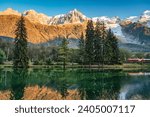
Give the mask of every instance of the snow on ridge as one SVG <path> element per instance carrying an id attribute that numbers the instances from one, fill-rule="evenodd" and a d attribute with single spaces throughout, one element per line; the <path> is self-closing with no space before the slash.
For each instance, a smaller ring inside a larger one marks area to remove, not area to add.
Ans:
<path id="1" fill-rule="evenodd" d="M 131 16 L 125 19 L 128 21 L 135 22 L 136 22 L 140 19 L 139 18 L 138 16 Z"/>
<path id="2" fill-rule="evenodd" d="M 93 22 L 102 21 L 103 21 L 107 24 L 118 24 L 120 22 L 120 18 L 118 16 L 110 18 L 106 16 L 102 16 L 100 17 L 93 17 L 92 20 Z"/>
<path id="3" fill-rule="evenodd" d="M 142 13 L 145 15 L 150 15 L 150 10 L 147 10 Z"/>
<path id="4" fill-rule="evenodd" d="M 65 14 L 62 14 L 58 15 L 52 17 L 54 18 L 60 18 L 65 16 Z"/>
<path id="5" fill-rule="evenodd" d="M 146 26 L 149 28 L 150 28 L 150 21 L 149 21 Z"/>
<path id="6" fill-rule="evenodd" d="M 76 9 L 73 10 L 65 14 L 62 14 L 54 16 L 50 19 L 49 24 L 60 24 L 75 23 L 80 23 L 88 19 L 88 18 L 79 11 Z"/>

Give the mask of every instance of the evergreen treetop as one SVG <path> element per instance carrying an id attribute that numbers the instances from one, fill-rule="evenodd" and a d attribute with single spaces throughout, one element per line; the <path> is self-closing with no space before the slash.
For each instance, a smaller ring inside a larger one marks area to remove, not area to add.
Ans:
<path id="1" fill-rule="evenodd" d="M 15 45 L 14 50 L 14 55 L 13 64 L 14 68 L 28 68 L 28 60 L 29 62 L 28 57 L 28 52 L 27 43 L 28 45 L 27 38 L 27 33 L 25 25 L 25 20 L 23 15 L 21 15 L 21 17 L 19 21 L 17 23 L 17 25 L 16 23 L 17 28 L 15 32 L 16 37 L 15 38 L 14 45 L 15 43 L 14 47 Z"/>

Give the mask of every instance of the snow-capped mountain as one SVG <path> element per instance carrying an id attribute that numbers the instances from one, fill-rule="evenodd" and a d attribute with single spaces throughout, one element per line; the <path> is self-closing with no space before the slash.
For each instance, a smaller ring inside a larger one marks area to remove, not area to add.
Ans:
<path id="1" fill-rule="evenodd" d="M 141 16 L 139 20 L 141 22 L 145 22 L 150 21 L 150 10 L 148 10 L 144 11 L 144 12 Z"/>
<path id="2" fill-rule="evenodd" d="M 116 16 L 117 17 L 108 18 L 110 17 L 104 16 L 100 16 L 102 17 L 95 17 L 91 19 L 95 22 L 98 21 L 103 21 L 107 24 L 115 24 L 120 22 L 122 20 L 120 18 Z"/>
<path id="3" fill-rule="evenodd" d="M 150 10 L 148 10 L 144 11 L 140 16 L 131 16 L 125 19 L 124 21 L 129 21 L 133 23 L 134 22 L 138 22 L 143 23 L 149 21 L 150 21 Z"/>
<path id="4" fill-rule="evenodd" d="M 150 29 L 150 20 L 147 24 L 147 28 L 148 26 Z"/>
<path id="5" fill-rule="evenodd" d="M 129 21 L 133 23 L 136 22 L 138 22 L 139 18 L 138 16 L 131 16 L 127 18 L 126 17 L 125 21 Z"/>
<path id="6" fill-rule="evenodd" d="M 66 14 L 57 15 L 52 17 L 49 22 L 50 26 L 52 24 L 60 24 L 75 23 L 81 23 L 89 19 L 79 11 L 76 9 L 73 10 Z"/>
<path id="7" fill-rule="evenodd" d="M 90 19 L 94 21 L 92 22 L 95 22 L 99 20 L 100 21 L 104 21 L 106 25 L 108 25 L 110 27 L 114 25 L 116 26 L 114 26 L 115 28 L 120 22 L 124 21 L 128 21 L 133 23 L 134 22 L 149 22 L 150 20 L 150 10 L 147 10 L 142 13 L 142 15 L 138 16 L 131 16 L 123 20 L 116 16 L 117 17 L 112 17 L 112 18 L 105 16 L 96 17 L 90 18 L 86 16 L 76 9 L 73 10 L 65 14 L 62 14 L 54 16 L 48 16 L 42 13 L 39 13 L 34 10 L 28 10 L 23 12 L 23 13 L 30 21 L 48 25 L 55 24 L 55 25 L 59 24 L 76 23 L 81 23 Z M 4 11 L 0 12 L 0 15 L 20 15 L 22 14 L 17 11 L 12 9 L 13 8 L 9 8 Z M 148 24 L 149 26 L 149 23 Z"/>
<path id="8" fill-rule="evenodd" d="M 59 36 L 63 36 L 67 32 L 69 36 L 70 39 L 78 39 L 80 36 L 81 32 L 84 32 L 86 28 L 86 24 L 87 20 L 92 20 L 94 23 L 99 20 L 104 22 L 107 28 L 108 29 L 112 29 L 113 33 L 118 37 L 121 43 L 128 44 L 135 44 L 142 45 L 150 43 L 149 36 L 150 38 L 150 10 L 148 10 L 144 11 L 141 15 L 137 16 L 131 16 L 125 19 L 121 19 L 118 17 L 112 17 L 112 18 L 105 16 L 96 17 L 90 18 L 86 16 L 81 12 L 76 9 L 73 10 L 65 14 L 56 15 L 51 17 L 41 13 L 39 13 L 33 10 L 28 10 L 23 12 L 24 16 L 29 20 L 27 24 L 28 32 L 30 40 L 30 42 L 38 43 L 45 42 L 49 40 L 57 39 Z M 7 10 L 0 12 L 0 36 L 3 36 L 14 37 L 13 33 L 14 31 L 15 24 L 21 13 L 10 8 L 7 9 Z M 34 39 L 35 34 L 37 40 Z M 10 22 L 11 26 L 7 23 Z M 59 24 L 63 24 L 64 25 L 59 25 Z M 8 32 L 8 28 L 10 28 L 9 30 Z M 10 16 L 7 15 L 12 15 Z"/>

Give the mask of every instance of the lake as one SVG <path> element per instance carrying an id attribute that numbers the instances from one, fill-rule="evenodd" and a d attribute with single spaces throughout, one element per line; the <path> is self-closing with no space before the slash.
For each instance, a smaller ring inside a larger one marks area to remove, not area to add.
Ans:
<path id="1" fill-rule="evenodd" d="M 2 68 L 4 69 L 0 69 L 0 99 L 3 100 L 59 100 L 141 100 L 150 99 L 150 71 L 146 70 L 146 71 L 141 70 L 137 71 L 124 71 L 120 69 L 118 70 L 91 70 L 73 69 L 69 69 L 65 71 L 57 69 L 58 70 L 48 69 L 37 69 L 21 70 L 23 69 L 15 70 L 7 68 Z"/>

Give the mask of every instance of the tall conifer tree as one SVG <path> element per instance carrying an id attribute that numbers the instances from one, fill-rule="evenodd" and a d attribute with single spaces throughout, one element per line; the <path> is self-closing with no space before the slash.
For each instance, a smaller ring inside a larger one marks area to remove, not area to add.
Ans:
<path id="1" fill-rule="evenodd" d="M 63 63 L 63 69 L 65 70 L 66 69 L 66 65 L 68 57 L 69 50 L 68 45 L 68 40 L 64 37 L 62 40 L 62 42 L 59 49 L 59 58 Z"/>
<path id="2" fill-rule="evenodd" d="M 15 45 L 14 50 L 14 55 L 13 64 L 14 68 L 28 68 L 28 64 L 29 58 L 28 60 L 28 56 L 27 52 L 28 54 L 27 39 L 27 32 L 26 30 L 24 17 L 23 14 L 20 19 L 17 24 L 16 23 L 17 28 L 15 32 L 16 37 L 15 38 L 14 44 L 15 43 L 14 47 Z"/>
<path id="3" fill-rule="evenodd" d="M 79 41 L 79 46 L 78 44 L 79 48 L 79 53 L 80 61 L 82 64 L 82 66 L 85 61 L 85 43 L 84 34 L 82 33 L 80 38 Z"/>
<path id="4" fill-rule="evenodd" d="M 107 63 L 108 64 L 118 64 L 119 62 L 119 57 L 120 59 L 119 54 L 118 39 L 117 38 L 113 33 L 110 28 L 108 31 L 106 42 L 106 47 L 107 55 L 106 53 L 107 57 L 106 55 Z"/>
<path id="5" fill-rule="evenodd" d="M 111 31 L 111 29 L 109 29 L 107 33 L 107 37 L 105 41 L 105 56 L 104 54 L 105 58 L 105 64 L 111 64 L 112 56 L 113 52 L 112 54 L 112 40 L 114 35 L 113 34 Z"/>
<path id="6" fill-rule="evenodd" d="M 102 35 L 101 25 L 102 25 L 100 21 L 98 21 L 97 20 L 95 29 L 94 42 L 94 47 L 95 51 L 94 52 L 95 56 L 94 60 L 95 59 L 94 61 L 100 65 L 101 62 L 103 58 L 102 47 L 103 42 Z"/>
<path id="7" fill-rule="evenodd" d="M 87 24 L 86 35 L 85 49 L 87 61 L 91 68 L 91 64 L 93 64 L 94 60 L 94 30 L 93 21 L 91 20 L 89 20 Z"/>
<path id="8" fill-rule="evenodd" d="M 107 54 L 106 49 L 107 49 L 106 46 L 106 42 L 107 34 L 106 27 L 104 22 L 101 22 L 101 36 L 102 40 L 101 45 L 102 57 L 101 62 L 102 66 L 104 64 L 106 60 L 105 55 Z"/>

